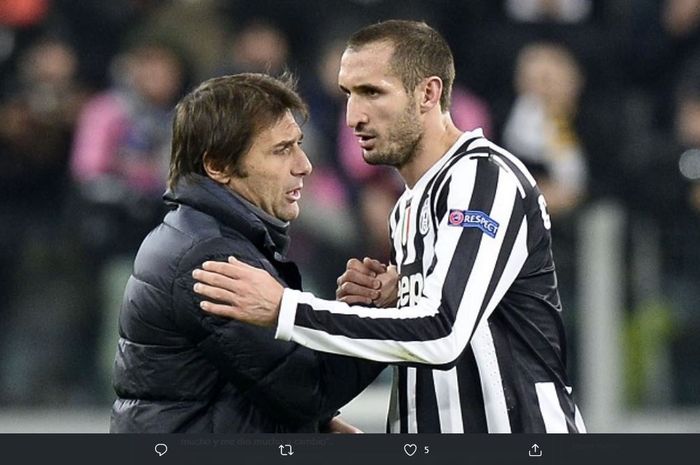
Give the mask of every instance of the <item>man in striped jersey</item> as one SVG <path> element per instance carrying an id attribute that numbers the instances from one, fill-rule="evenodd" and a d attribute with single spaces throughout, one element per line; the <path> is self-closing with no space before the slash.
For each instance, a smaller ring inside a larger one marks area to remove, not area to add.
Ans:
<path id="1" fill-rule="evenodd" d="M 283 288 L 263 272 L 236 261 L 206 263 L 195 273 L 196 291 L 210 300 L 201 303 L 205 311 L 264 326 L 277 326 L 276 338 L 295 341 L 312 349 L 394 364 L 394 380 L 388 422 L 389 432 L 585 432 L 567 377 L 565 343 L 555 270 L 551 250 L 550 222 L 544 199 L 527 170 L 517 158 L 484 138 L 480 130 L 462 133 L 454 125 L 449 114 L 450 91 L 454 77 L 453 57 L 443 37 L 424 23 L 392 20 L 366 27 L 352 36 L 342 58 L 338 84 L 347 96 L 347 124 L 353 128 L 368 163 L 395 166 L 407 184 L 390 217 L 392 264 L 386 267 L 371 260 L 353 261 L 340 279 L 339 301 L 322 300 L 308 293 Z M 362 303 L 382 303 L 382 308 L 355 305 Z"/>

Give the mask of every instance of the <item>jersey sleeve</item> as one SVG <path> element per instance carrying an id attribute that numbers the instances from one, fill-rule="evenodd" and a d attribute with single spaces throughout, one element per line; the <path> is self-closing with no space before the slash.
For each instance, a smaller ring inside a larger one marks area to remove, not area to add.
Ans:
<path id="1" fill-rule="evenodd" d="M 489 157 L 466 157 L 453 165 L 439 190 L 432 218 L 437 226 L 434 248 L 434 262 L 425 276 L 421 296 L 414 305 L 401 308 L 369 308 L 320 299 L 311 294 L 288 289 L 284 291 L 276 335 L 278 339 L 291 340 L 316 350 L 354 356 L 382 362 L 451 366 L 464 350 L 479 323 L 489 316 L 517 276 L 527 258 L 527 221 L 524 205 L 524 191 L 517 178 L 506 165 L 498 163 Z"/>

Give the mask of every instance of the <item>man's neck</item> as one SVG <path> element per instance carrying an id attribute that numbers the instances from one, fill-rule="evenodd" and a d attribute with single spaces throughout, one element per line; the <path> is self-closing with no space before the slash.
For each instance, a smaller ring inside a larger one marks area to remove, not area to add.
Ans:
<path id="1" fill-rule="evenodd" d="M 432 121 L 428 120 L 421 142 L 413 159 L 398 170 L 408 187 L 412 188 L 416 183 L 433 165 L 439 161 L 458 139 L 462 133 L 453 123 L 449 113 L 439 115 L 441 116 Z"/>
<path id="2" fill-rule="evenodd" d="M 278 250 L 282 255 L 286 254 L 289 244 L 288 230 L 290 223 L 282 220 L 264 211 L 263 209 L 252 203 L 240 194 L 232 189 L 228 190 L 253 212 L 264 224 L 272 240 L 275 244 Z"/>

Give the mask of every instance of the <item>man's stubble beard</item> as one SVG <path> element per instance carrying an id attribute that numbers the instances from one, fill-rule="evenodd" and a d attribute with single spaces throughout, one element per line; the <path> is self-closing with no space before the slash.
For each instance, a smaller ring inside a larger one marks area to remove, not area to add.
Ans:
<path id="1" fill-rule="evenodd" d="M 371 165 L 381 165 L 392 166 L 399 169 L 412 160 L 416 155 L 422 142 L 423 130 L 422 126 L 415 113 L 414 109 L 408 104 L 404 111 L 396 122 L 389 130 L 386 136 L 387 146 L 384 150 L 368 155 L 364 153 L 364 158 L 367 163 Z"/>

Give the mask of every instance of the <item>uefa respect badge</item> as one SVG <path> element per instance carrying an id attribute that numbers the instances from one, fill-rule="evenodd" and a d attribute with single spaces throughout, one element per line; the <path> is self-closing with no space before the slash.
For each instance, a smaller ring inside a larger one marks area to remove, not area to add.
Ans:
<path id="1" fill-rule="evenodd" d="M 492 238 L 496 237 L 499 227 L 499 223 L 494 220 L 485 213 L 477 210 L 465 210 L 451 209 L 448 216 L 448 225 L 466 228 L 477 228 Z"/>

